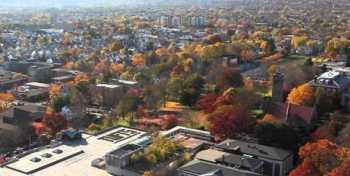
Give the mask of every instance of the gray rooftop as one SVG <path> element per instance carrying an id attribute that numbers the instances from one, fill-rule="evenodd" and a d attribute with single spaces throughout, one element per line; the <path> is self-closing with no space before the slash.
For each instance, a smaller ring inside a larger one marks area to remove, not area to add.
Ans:
<path id="1" fill-rule="evenodd" d="M 259 157 L 282 161 L 284 160 L 288 157 L 292 155 L 292 153 L 288 151 L 279 148 L 263 145 L 241 141 L 239 140 L 228 139 L 217 145 L 218 148 L 228 151 L 241 153 L 242 154 L 246 154 Z"/>

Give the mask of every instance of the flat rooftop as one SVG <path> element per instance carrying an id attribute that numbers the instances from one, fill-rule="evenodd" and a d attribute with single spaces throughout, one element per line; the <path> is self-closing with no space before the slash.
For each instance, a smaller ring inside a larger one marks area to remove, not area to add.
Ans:
<path id="1" fill-rule="evenodd" d="M 146 132 L 139 130 L 122 127 L 118 127 L 116 128 L 96 136 L 84 134 L 82 136 L 83 140 L 63 144 L 54 148 L 41 150 L 21 158 L 17 161 L 10 164 L 4 167 L 0 168 L 0 175 L 9 176 L 25 176 L 29 175 L 42 176 L 96 176 L 112 176 L 104 170 L 91 166 L 92 161 L 97 158 L 101 158 L 106 154 L 130 143 L 142 137 Z M 138 133 L 119 141 L 108 141 L 99 138 L 116 133 L 121 130 L 124 131 L 132 130 Z M 64 151 L 60 154 L 56 154 L 52 152 L 57 149 Z M 29 161 L 35 157 L 39 158 L 40 162 L 35 162 Z M 46 152 L 52 155 L 49 159 L 43 156 Z"/>
<path id="2" fill-rule="evenodd" d="M 111 89 L 120 87 L 120 85 L 106 84 L 98 84 L 95 86 L 100 87 L 111 88 Z"/>

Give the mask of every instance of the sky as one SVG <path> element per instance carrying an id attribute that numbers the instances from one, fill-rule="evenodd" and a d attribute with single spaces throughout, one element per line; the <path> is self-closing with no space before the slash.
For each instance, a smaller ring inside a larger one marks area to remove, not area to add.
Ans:
<path id="1" fill-rule="evenodd" d="M 117 5 L 123 3 L 121 4 L 126 4 L 132 2 L 139 2 L 148 1 L 146 0 L 0 0 L 0 7 L 19 7 L 17 8 L 26 7 L 40 7 L 38 8 L 47 7 L 54 7 L 75 6 L 91 6 L 108 5 L 112 4 Z"/>

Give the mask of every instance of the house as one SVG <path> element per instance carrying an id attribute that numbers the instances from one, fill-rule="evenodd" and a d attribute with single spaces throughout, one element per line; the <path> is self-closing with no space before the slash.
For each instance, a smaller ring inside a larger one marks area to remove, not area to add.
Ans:
<path id="1" fill-rule="evenodd" d="M 125 87 L 120 85 L 106 84 L 97 84 L 97 85 L 92 87 L 92 91 L 96 97 L 97 101 L 100 105 L 107 106 L 112 106 L 116 105 L 119 101 L 124 95 L 125 91 L 124 88 Z"/>
<path id="2" fill-rule="evenodd" d="M 316 107 L 311 107 L 292 104 L 291 103 L 275 102 L 267 102 L 264 108 L 267 114 L 270 114 L 281 120 L 286 122 L 292 126 L 297 127 L 304 127 L 308 128 L 310 126 L 317 116 L 317 112 L 315 108 Z"/>
<path id="3" fill-rule="evenodd" d="M 348 69 L 344 68 L 334 68 L 332 69 L 333 70 L 327 71 L 316 77 L 312 80 L 308 82 L 311 87 L 318 88 L 323 88 L 328 92 L 332 93 L 336 93 L 340 95 L 342 99 L 341 100 L 341 105 L 345 105 L 349 99 L 350 95 L 348 89 L 350 85 L 350 72 Z"/>

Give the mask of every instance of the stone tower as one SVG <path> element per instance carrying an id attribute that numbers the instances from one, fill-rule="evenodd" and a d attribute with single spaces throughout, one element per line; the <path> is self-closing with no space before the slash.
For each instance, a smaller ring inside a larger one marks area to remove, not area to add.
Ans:
<path id="1" fill-rule="evenodd" d="M 280 72 L 276 72 L 273 77 L 272 84 L 272 101 L 275 102 L 282 102 L 283 100 L 283 89 L 284 75 Z"/>

